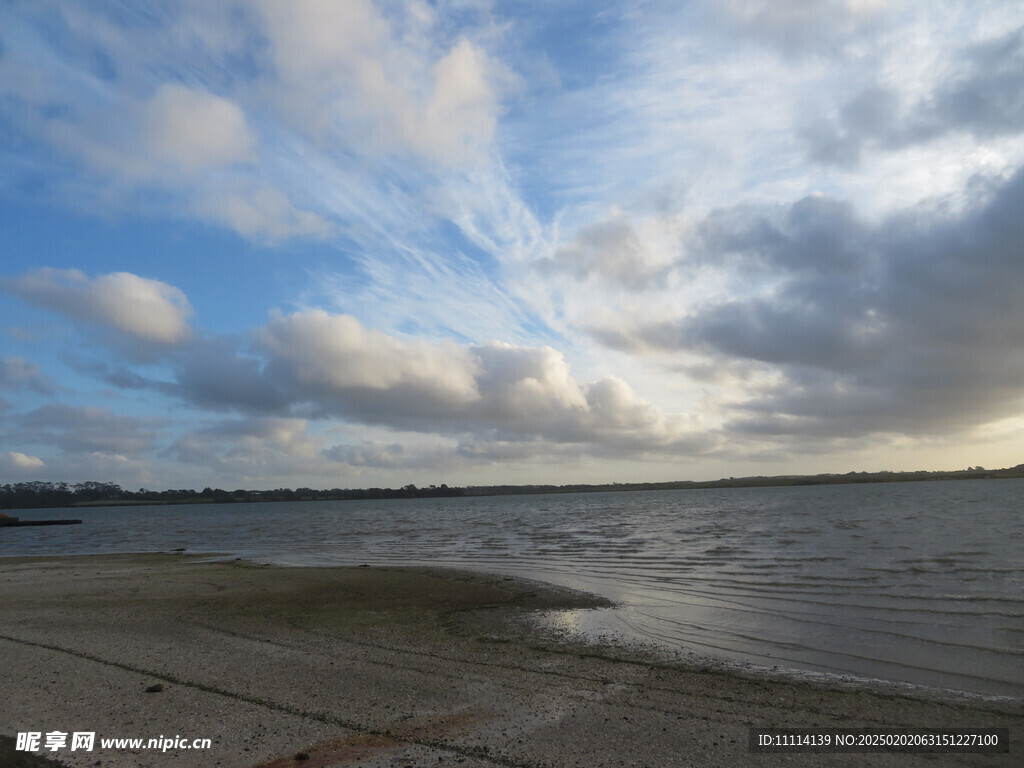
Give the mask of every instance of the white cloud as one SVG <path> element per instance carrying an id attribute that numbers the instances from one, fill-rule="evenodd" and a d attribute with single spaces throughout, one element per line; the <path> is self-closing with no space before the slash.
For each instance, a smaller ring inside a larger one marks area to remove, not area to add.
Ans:
<path id="1" fill-rule="evenodd" d="M 283 6 L 271 0 L 258 3 L 266 23 L 266 30 L 274 47 L 276 66 L 290 78 L 316 80 L 326 77 L 348 75 L 369 82 L 374 70 L 372 60 L 390 43 L 391 33 L 390 26 L 369 0 L 351 0 L 341 3 L 324 0 L 301 0 Z"/>
<path id="2" fill-rule="evenodd" d="M 331 233 L 331 225 L 316 213 L 297 209 L 284 193 L 267 183 L 239 181 L 235 183 L 200 191 L 194 197 L 191 208 L 198 217 L 218 223 L 224 223 L 242 235 L 251 239 L 276 241 L 298 236 L 321 238 Z"/>
<path id="3" fill-rule="evenodd" d="M 310 311 L 273 318 L 257 335 L 259 347 L 269 360 L 260 374 L 267 388 L 279 393 L 293 408 L 310 409 L 320 416 L 340 416 L 351 422 L 426 433 L 475 436 L 473 441 L 539 441 L 535 447 L 543 453 L 542 444 L 579 443 L 588 451 L 634 454 L 647 451 L 673 453 L 682 450 L 707 451 L 715 440 L 693 419 L 666 414 L 635 394 L 624 380 L 610 377 L 586 384 L 577 381 L 563 355 L 552 347 L 523 347 L 501 342 L 463 346 L 452 343 L 406 342 L 364 326 L 353 317 Z M 206 398 L 194 388 L 181 394 L 200 404 Z"/>
<path id="4" fill-rule="evenodd" d="M 59 146 L 86 161 L 92 168 L 131 184 L 143 183 L 192 184 L 203 171 L 256 161 L 257 138 L 248 125 L 241 107 L 233 101 L 199 88 L 189 88 L 176 83 L 162 83 L 149 98 L 136 99 L 125 94 L 111 107 L 98 111 L 94 106 L 83 111 L 77 119 L 58 117 L 44 121 L 44 133 Z"/>
<path id="5" fill-rule="evenodd" d="M 414 143 L 420 153 L 431 156 L 449 165 L 459 165 L 464 155 L 472 156 L 481 152 L 493 139 L 497 121 L 499 101 L 491 81 L 491 72 L 495 67 L 482 49 L 462 38 L 434 67 L 434 88 L 432 96 L 414 125 L 407 132 L 407 139 Z"/>
<path id="6" fill-rule="evenodd" d="M 205 91 L 170 83 L 161 86 L 149 101 L 142 105 L 142 122 L 146 152 L 157 160 L 171 163 L 177 169 L 189 174 L 194 174 L 211 167 L 255 160 L 256 138 L 247 125 L 245 116 L 240 107 L 232 101 Z"/>
<path id="7" fill-rule="evenodd" d="M 259 333 L 260 344 L 271 357 L 271 368 L 307 391 L 327 394 L 349 390 L 411 390 L 433 403 L 458 403 L 471 402 L 479 397 L 474 381 L 474 364 L 468 353 L 451 343 L 432 345 L 421 342 L 402 342 L 381 332 L 365 328 L 353 316 L 331 315 L 320 309 L 272 319 Z"/>
<path id="8" fill-rule="evenodd" d="M 19 471 L 43 469 L 46 465 L 39 457 L 18 452 L 7 452 L 0 455 L 0 471 Z"/>
<path id="9" fill-rule="evenodd" d="M 126 272 L 117 272 L 90 278 L 79 270 L 62 270 L 42 268 L 15 278 L 0 279 L 0 288 L 25 300 L 77 320 L 108 327 L 145 341 L 168 345 L 183 342 L 191 333 L 187 321 L 193 311 L 184 293 L 174 286 Z"/>
<path id="10" fill-rule="evenodd" d="M 302 436 L 309 419 L 343 421 L 414 438 L 415 448 L 404 453 L 404 460 L 423 468 L 457 457 L 492 455 L 490 447 L 502 443 L 531 443 L 536 454 L 566 452 L 558 446 L 577 445 L 579 452 L 627 457 L 649 454 L 702 453 L 712 449 L 716 440 L 699 420 L 666 413 L 638 395 L 619 377 L 605 377 L 585 384 L 577 380 L 563 354 L 551 347 L 525 347 L 495 341 L 480 345 L 405 340 L 365 326 L 353 317 L 312 310 L 276 316 L 253 334 L 254 349 L 245 356 L 229 338 L 199 340 L 180 347 L 164 359 L 174 370 L 173 381 L 157 381 L 96 364 L 89 369 L 117 388 L 153 390 L 211 410 L 255 414 L 239 433 L 218 427 L 218 439 L 230 437 L 242 446 L 251 439 L 291 454 L 300 444 L 312 449 Z M 380 466 L 401 461 L 391 442 L 361 442 L 357 440 L 332 448 L 327 458 L 354 466 Z M 201 436 L 178 443 L 184 455 L 205 455 Z M 455 452 L 454 443 L 443 449 L 422 442 L 429 435 L 440 441 L 459 440 L 473 449 Z"/>
<path id="11" fill-rule="evenodd" d="M 463 36 L 448 49 L 426 34 L 434 29 L 434 14 L 417 5 L 396 16 L 385 16 L 370 2 L 359 0 L 342 4 L 319 0 L 305 0 L 284 4 L 268 1 L 260 4 L 267 35 L 271 42 L 279 80 L 269 91 L 281 110 L 291 116 L 293 126 L 322 143 L 340 141 L 370 154 L 395 152 L 412 155 L 450 167 L 478 164 L 492 139 L 500 109 L 500 87 L 510 85 L 514 78 L 479 46 Z"/>

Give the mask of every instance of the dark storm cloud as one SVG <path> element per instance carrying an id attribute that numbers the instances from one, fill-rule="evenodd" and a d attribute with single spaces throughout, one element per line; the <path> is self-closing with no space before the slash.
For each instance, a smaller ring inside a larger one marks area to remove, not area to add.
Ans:
<path id="1" fill-rule="evenodd" d="M 932 107 L 936 120 L 949 126 L 969 130 L 982 137 L 1024 131 L 1024 27 L 1009 34 L 966 49 L 962 58 L 967 68 L 963 76 L 943 86 L 936 92 Z"/>
<path id="2" fill-rule="evenodd" d="M 1011 33 L 964 49 L 956 61 L 958 73 L 943 81 L 930 95 L 915 104 L 903 104 L 894 90 L 877 86 L 868 87 L 840 107 L 835 118 L 817 118 L 806 121 L 800 131 L 809 159 L 817 163 L 848 166 L 856 166 L 866 145 L 892 151 L 959 131 L 970 133 L 981 139 L 1024 132 L 1024 27 Z"/>
<path id="3" fill-rule="evenodd" d="M 956 215 L 940 209 L 913 209 L 876 225 L 860 220 L 848 206 L 816 197 L 758 215 L 750 208 L 719 212 L 706 221 L 697 251 L 705 261 L 716 257 L 736 273 L 772 275 L 772 289 L 699 308 L 674 321 L 604 331 L 603 340 L 621 348 L 695 351 L 732 362 L 739 360 L 768 366 L 784 374 L 784 384 L 748 401 L 730 427 L 750 433 L 855 435 L 881 431 L 915 434 L 964 429 L 1014 414 L 1024 399 L 1024 246 L 1024 170 L 994 189 L 988 201 Z"/>

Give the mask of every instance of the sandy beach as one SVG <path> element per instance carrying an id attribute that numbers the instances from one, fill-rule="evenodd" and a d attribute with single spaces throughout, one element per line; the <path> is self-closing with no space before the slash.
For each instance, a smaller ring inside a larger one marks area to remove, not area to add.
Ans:
<path id="1" fill-rule="evenodd" d="M 68 766 L 454 766 L 477 767 L 818 765 L 881 766 L 1020 766 L 1023 712 L 1020 700 L 993 701 L 839 683 L 790 681 L 666 660 L 635 650 L 574 643 L 530 628 L 530 612 L 598 606 L 600 598 L 498 576 L 416 568 L 292 568 L 167 554 L 48 558 L 0 558 L 0 683 L 0 735 L 25 732 L 94 732 L 95 748 L 39 752 Z M 909 727 L 921 728 L 998 727 L 1010 730 L 1009 754 L 756 754 L 748 744 L 750 727 L 800 728 Z M 169 749 L 101 748 L 100 738 L 163 738 Z M 209 748 L 181 748 L 199 739 L 210 739 Z"/>

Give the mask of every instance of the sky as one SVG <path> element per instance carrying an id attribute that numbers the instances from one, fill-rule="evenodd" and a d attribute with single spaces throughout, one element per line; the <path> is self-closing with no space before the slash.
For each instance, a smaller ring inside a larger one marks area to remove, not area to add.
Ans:
<path id="1" fill-rule="evenodd" d="M 679 2 L 426 0 L 71 2 L 9 0 L 0 9 L 0 482 L 97 480 L 131 488 L 245 488 L 639 482 L 803 473 L 1014 466 L 1024 459 L 1024 8 L 1018 1 L 694 0 Z"/>

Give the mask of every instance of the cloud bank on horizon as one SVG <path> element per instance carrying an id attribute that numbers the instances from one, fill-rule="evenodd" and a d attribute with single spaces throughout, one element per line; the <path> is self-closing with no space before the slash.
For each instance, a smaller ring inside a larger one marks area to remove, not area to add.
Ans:
<path id="1" fill-rule="evenodd" d="M 87 5 L 42 1 L 0 7 L 0 249 L 0 481 L 98 479 L 135 487 L 268 487 L 648 481 L 753 474 L 1016 465 L 1024 459 L 1024 303 L 1024 10 L 1016 3 L 737 0 L 675 4 L 558 2 L 527 6 L 495 0 L 97 3 Z"/>

